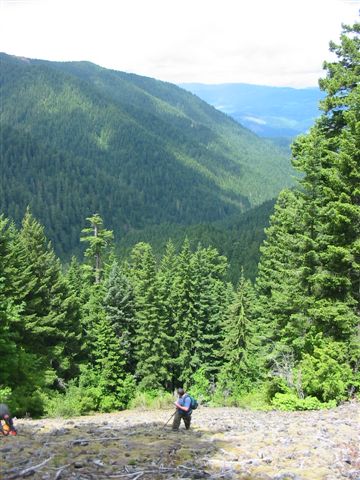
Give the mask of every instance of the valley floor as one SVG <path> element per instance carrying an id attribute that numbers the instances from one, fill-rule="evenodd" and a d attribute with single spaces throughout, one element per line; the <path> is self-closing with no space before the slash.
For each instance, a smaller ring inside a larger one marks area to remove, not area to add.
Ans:
<path id="1" fill-rule="evenodd" d="M 0 437 L 0 479 L 7 480 L 29 477 L 33 479 L 75 479 L 79 480 L 106 479 L 138 480 L 161 479 L 182 479 L 189 478 L 265 480 L 322 480 L 345 479 L 358 480 L 360 476 L 359 435 L 360 406 L 355 401 L 331 410 L 304 412 L 261 412 L 232 408 L 213 408 L 201 407 L 193 413 L 193 428 L 188 432 L 182 426 L 179 432 L 171 432 L 171 423 L 163 427 L 173 411 L 141 411 L 137 410 L 67 419 L 17 420 L 19 435 L 15 437 Z"/>

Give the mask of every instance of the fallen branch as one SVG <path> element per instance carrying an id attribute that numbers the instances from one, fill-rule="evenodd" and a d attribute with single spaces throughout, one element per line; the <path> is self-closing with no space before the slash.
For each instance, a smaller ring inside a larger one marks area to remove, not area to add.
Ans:
<path id="1" fill-rule="evenodd" d="M 122 437 L 106 437 L 86 438 L 75 439 L 71 440 L 69 439 L 61 441 L 54 442 L 48 442 L 47 441 L 46 446 L 53 445 L 61 445 L 65 444 L 78 445 L 82 443 L 89 443 L 105 441 L 116 440 L 116 441 L 120 440 L 124 440 L 124 439 L 123 435 Z"/>
<path id="2" fill-rule="evenodd" d="M 53 459 L 54 456 L 52 456 L 50 457 L 39 464 L 38 465 L 34 465 L 25 469 L 20 471 L 21 472 L 16 473 L 10 477 L 8 477 L 8 480 L 12 480 L 26 475 L 30 473 L 34 473 L 37 469 L 38 470 L 46 464 Z"/>
<path id="3" fill-rule="evenodd" d="M 167 467 L 163 467 L 156 469 L 136 471 L 131 473 L 130 472 L 126 473 L 112 474 L 107 475 L 107 478 L 124 478 L 126 477 L 133 480 L 137 480 L 139 478 L 144 475 L 155 474 L 179 473 L 183 470 L 190 471 L 196 474 L 201 476 L 197 478 L 206 477 L 210 475 L 205 471 L 192 468 L 181 465 L 181 466 L 174 468 Z"/>
<path id="4" fill-rule="evenodd" d="M 142 476 L 143 476 L 145 472 L 140 472 L 138 476 L 134 477 L 133 480 L 137 480 Z"/>
<path id="5" fill-rule="evenodd" d="M 70 463 L 66 465 L 65 465 L 58 469 L 56 474 L 55 476 L 55 480 L 57 480 L 61 478 L 61 475 L 64 470 L 70 466 L 71 466 L 71 463 Z"/>

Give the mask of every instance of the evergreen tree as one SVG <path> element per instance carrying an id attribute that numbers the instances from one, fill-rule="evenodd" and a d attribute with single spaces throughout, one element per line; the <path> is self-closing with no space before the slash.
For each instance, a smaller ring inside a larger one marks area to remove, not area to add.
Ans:
<path id="1" fill-rule="evenodd" d="M 27 210 L 18 239 L 20 247 L 23 253 L 23 268 L 30 271 L 32 281 L 25 296 L 23 297 L 24 305 L 22 316 L 22 325 L 23 329 L 21 341 L 29 351 L 36 353 L 41 352 L 41 357 L 47 361 L 47 367 L 49 383 L 70 374 L 74 357 L 79 350 L 78 337 L 79 333 L 78 324 L 78 310 L 76 300 L 71 294 L 61 271 L 61 266 L 44 234 L 43 228 L 33 217 Z"/>
<path id="2" fill-rule="evenodd" d="M 256 308 L 256 319 L 261 350 L 265 362 L 287 353 L 296 354 L 298 358 L 305 347 L 305 337 L 311 326 L 304 315 L 304 308 L 306 308 L 306 298 L 300 284 L 300 277 L 301 257 L 299 253 L 303 232 L 302 204 L 297 192 L 285 190 L 280 194 L 270 221 L 270 225 L 266 232 L 267 237 L 261 249 L 261 259 L 259 265 L 259 272 L 256 282 L 258 301 Z"/>
<path id="3" fill-rule="evenodd" d="M 168 390 L 172 391 L 176 388 L 178 381 L 175 358 L 177 357 L 177 338 L 175 326 L 174 291 L 174 282 L 177 260 L 174 244 L 170 241 L 166 244 L 166 249 L 161 261 L 157 275 L 159 304 L 158 305 L 158 314 L 160 321 L 164 326 L 164 341 L 166 346 L 166 350 L 169 356 L 169 362 L 167 367 L 168 371 L 168 379 L 165 386 Z"/>
<path id="4" fill-rule="evenodd" d="M 360 171 L 359 108 L 360 82 L 359 23 L 351 27 L 344 27 L 340 45 L 331 44 L 331 50 L 337 54 L 338 62 L 326 63 L 327 77 L 320 81 L 320 85 L 327 95 L 321 105 L 324 113 L 307 137 L 296 145 L 294 151 L 294 165 L 306 173 L 301 183 L 304 205 L 305 233 L 310 241 L 303 245 L 303 255 L 307 258 L 311 257 L 313 261 L 303 272 L 303 282 L 306 286 L 312 303 L 309 307 L 309 314 L 320 331 L 336 340 L 347 341 L 353 336 L 359 317 L 359 258 L 357 254 L 357 246 L 360 236 L 360 213 L 359 190 Z M 313 165 L 315 158 L 317 163 L 316 169 Z"/>
<path id="5" fill-rule="evenodd" d="M 224 322 L 224 338 L 222 344 L 222 352 L 225 362 L 222 374 L 223 382 L 229 387 L 237 393 L 249 390 L 255 386 L 262 378 L 262 374 L 257 356 L 257 331 L 254 319 L 254 315 L 256 303 L 255 291 L 250 281 L 245 279 L 242 271 L 238 287 L 233 300 L 228 310 L 228 314 Z"/>
<path id="6" fill-rule="evenodd" d="M 157 284 L 156 262 L 149 244 L 141 243 L 134 247 L 131 257 L 131 273 L 134 284 L 137 308 L 136 315 L 136 332 L 135 336 L 136 348 L 135 352 L 137 361 L 136 372 L 136 377 L 140 384 L 141 388 L 154 389 L 165 386 L 169 380 L 168 366 L 169 362 L 169 356 L 166 347 L 166 325 L 163 318 L 159 317 L 159 300 Z"/>
<path id="7" fill-rule="evenodd" d="M 225 257 L 220 256 L 216 250 L 210 247 L 204 248 L 198 245 L 197 249 L 192 256 L 191 264 L 193 283 L 193 292 L 196 327 L 195 347 L 193 352 L 194 360 L 198 362 L 195 368 L 202 367 L 208 378 L 214 378 L 219 370 L 222 361 L 218 354 L 223 337 L 222 328 L 223 319 L 228 306 L 226 302 L 227 298 L 226 293 L 226 286 L 224 279 L 228 266 Z"/>
<path id="8" fill-rule="evenodd" d="M 14 325 L 20 321 L 20 317 L 21 307 L 16 305 L 13 298 L 9 297 L 7 285 L 11 282 L 11 274 L 12 266 L 10 261 L 11 255 L 11 241 L 8 226 L 8 220 L 0 215 L 0 356 L 1 360 L 0 379 L 0 389 L 6 387 L 12 388 L 16 386 L 12 380 L 16 372 L 18 361 L 18 357 L 16 345 L 18 339 Z"/>
<path id="9" fill-rule="evenodd" d="M 196 342 L 198 332 L 195 305 L 195 299 L 193 271 L 191 264 L 191 259 L 192 255 L 187 237 L 177 258 L 173 287 L 174 328 L 176 333 L 175 342 L 175 349 L 173 353 L 173 363 L 176 370 L 176 378 L 179 383 L 189 382 L 193 373 L 199 365 L 199 358 L 195 356 Z"/>
<path id="10" fill-rule="evenodd" d="M 173 292 L 172 297 L 175 338 L 173 356 L 173 363 L 178 383 L 191 384 L 194 375 L 200 367 L 203 373 L 209 379 L 216 375 L 220 367 L 221 361 L 218 354 L 222 337 L 221 327 L 227 304 L 226 286 L 224 280 L 227 267 L 226 259 L 218 254 L 216 250 L 210 247 L 205 249 L 199 245 L 195 253 L 191 252 L 189 240 L 185 239 L 180 253 L 177 257 L 173 285 Z"/>
<path id="11" fill-rule="evenodd" d="M 99 408 L 103 411 L 109 411 L 116 408 L 124 408 L 127 404 L 132 392 L 133 387 L 131 387 L 132 379 L 126 375 L 126 360 L 123 347 L 120 340 L 116 334 L 104 307 L 104 300 L 106 293 L 104 283 L 94 283 L 89 290 L 89 298 L 83 309 L 83 322 L 88 354 L 86 366 L 86 371 L 80 376 L 80 383 L 85 382 L 88 388 L 95 388 L 100 391 L 99 398 Z"/>
<path id="12" fill-rule="evenodd" d="M 81 241 L 90 243 L 85 252 L 85 256 L 89 258 L 93 264 L 94 269 L 95 283 L 100 283 L 101 275 L 103 268 L 103 258 L 113 238 L 113 232 L 103 228 L 103 221 L 99 214 L 95 214 L 87 218 L 91 225 L 91 227 L 85 228 L 81 231 L 83 235 Z"/>
<path id="13" fill-rule="evenodd" d="M 119 342 L 119 356 L 123 359 L 125 371 L 133 373 L 135 368 L 134 359 L 134 352 L 135 346 L 134 342 L 135 336 L 135 295 L 133 287 L 127 277 L 123 274 L 117 261 L 114 261 L 111 268 L 109 275 L 104 284 L 105 294 L 103 302 L 107 320 L 111 326 Z"/>

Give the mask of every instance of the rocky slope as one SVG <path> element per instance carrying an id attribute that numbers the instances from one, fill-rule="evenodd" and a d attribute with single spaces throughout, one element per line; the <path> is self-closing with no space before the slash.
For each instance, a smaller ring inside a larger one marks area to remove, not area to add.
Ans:
<path id="1" fill-rule="evenodd" d="M 1 460 L 0 479 L 5 480 L 29 477 L 36 479 L 74 479 L 81 480 L 114 478 L 128 480 L 203 478 L 215 479 L 278 480 L 307 480 L 360 479 L 360 461 L 357 436 L 359 432 L 359 404 L 354 402 L 326 411 L 298 412 L 256 412 L 233 408 L 212 408 L 200 407 L 193 415 L 193 427 L 189 432 L 182 427 L 179 432 L 172 432 L 170 424 L 163 426 L 173 411 L 130 411 L 68 419 L 20 420 L 16 422 L 19 432 L 18 437 L 0 437 Z"/>

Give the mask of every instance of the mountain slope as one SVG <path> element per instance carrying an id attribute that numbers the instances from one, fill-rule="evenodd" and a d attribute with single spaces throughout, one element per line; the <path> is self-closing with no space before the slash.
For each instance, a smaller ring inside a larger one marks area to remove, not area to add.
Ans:
<path id="1" fill-rule="evenodd" d="M 118 233 L 164 222 L 187 224 L 215 221 L 245 210 L 275 196 L 283 186 L 291 183 L 291 169 L 289 160 L 284 154 L 193 95 L 173 85 L 148 78 L 104 69 L 86 62 L 61 63 L 24 59 L 1 54 L 1 82 L 0 93 L 2 104 L 0 119 L 1 143 L 0 167 L 2 171 L 0 201 L 0 211 L 19 221 L 27 204 L 45 226 L 59 253 L 69 252 L 76 246 L 85 217 L 96 211 L 103 215 L 107 227 Z"/>

